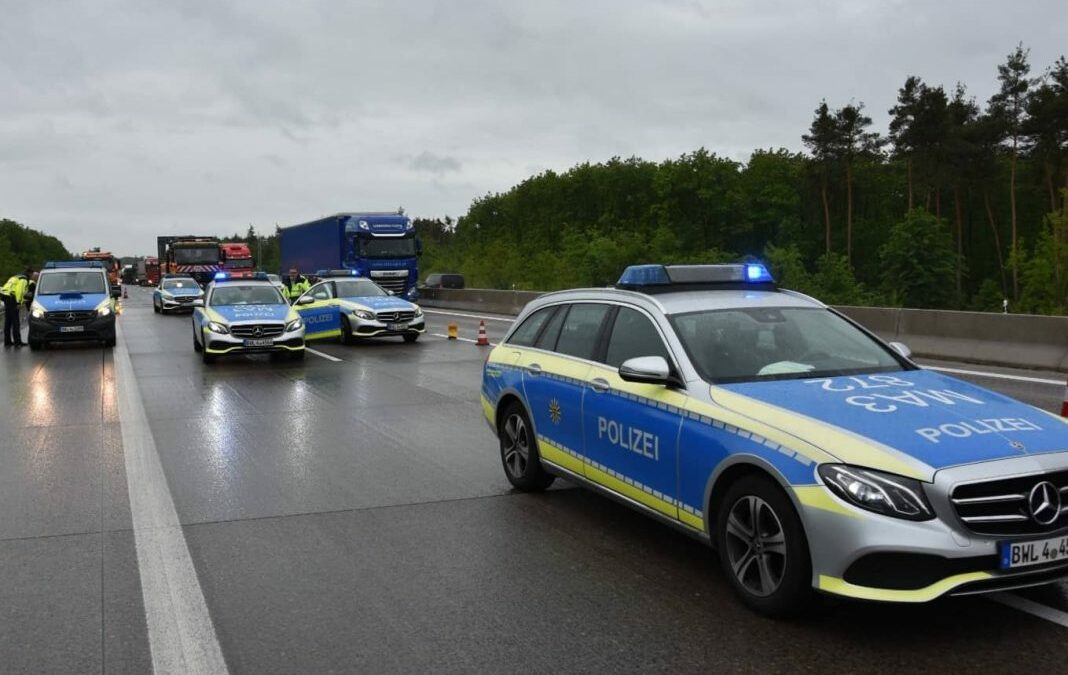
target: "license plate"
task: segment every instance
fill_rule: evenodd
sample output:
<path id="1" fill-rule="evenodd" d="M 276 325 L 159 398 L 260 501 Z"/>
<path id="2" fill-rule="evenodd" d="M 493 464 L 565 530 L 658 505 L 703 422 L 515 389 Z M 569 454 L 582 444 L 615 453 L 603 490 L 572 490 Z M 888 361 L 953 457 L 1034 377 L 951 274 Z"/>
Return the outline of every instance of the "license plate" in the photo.
<path id="1" fill-rule="evenodd" d="M 64 326 L 60 327 L 60 332 L 63 333 L 84 332 L 84 326 L 77 325 L 79 326 Z"/>
<path id="2" fill-rule="evenodd" d="M 405 330 L 409 327 L 409 323 L 387 323 L 387 329 L 393 331 L 400 331 Z"/>
<path id="3" fill-rule="evenodd" d="M 274 342 L 272 338 L 262 338 L 260 339 L 248 339 L 244 340 L 244 347 L 268 347 L 273 346 Z"/>
<path id="4" fill-rule="evenodd" d="M 999 542 L 1000 569 L 1011 569 L 1061 561 L 1068 561 L 1068 536 L 1062 536 L 1047 539 L 1022 542 Z"/>

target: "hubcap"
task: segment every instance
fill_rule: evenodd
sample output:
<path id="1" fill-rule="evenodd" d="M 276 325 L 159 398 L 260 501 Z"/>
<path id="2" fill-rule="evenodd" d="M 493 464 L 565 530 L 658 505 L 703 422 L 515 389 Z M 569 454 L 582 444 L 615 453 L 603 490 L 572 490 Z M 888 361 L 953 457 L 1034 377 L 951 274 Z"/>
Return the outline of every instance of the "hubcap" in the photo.
<path id="1" fill-rule="evenodd" d="M 502 449 L 504 463 L 512 478 L 521 478 L 525 473 L 529 455 L 529 438 L 525 421 L 517 414 L 512 414 L 506 421 L 503 428 Z"/>
<path id="2" fill-rule="evenodd" d="M 739 499 L 732 505 L 728 514 L 725 541 L 726 555 L 736 579 L 750 593 L 762 597 L 772 594 L 780 585 L 784 577 L 786 566 L 785 536 L 778 516 L 767 502 L 758 497 L 750 495 Z"/>

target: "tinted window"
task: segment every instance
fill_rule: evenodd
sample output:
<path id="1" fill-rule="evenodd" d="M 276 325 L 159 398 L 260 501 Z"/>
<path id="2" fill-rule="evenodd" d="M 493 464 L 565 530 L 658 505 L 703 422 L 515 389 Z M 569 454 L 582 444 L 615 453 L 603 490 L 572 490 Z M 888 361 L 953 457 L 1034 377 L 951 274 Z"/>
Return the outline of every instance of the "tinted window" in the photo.
<path id="1" fill-rule="evenodd" d="M 519 327 L 508 340 L 508 344 L 519 346 L 533 346 L 534 341 L 543 325 L 555 308 L 549 307 L 537 311 L 530 315 Z"/>
<path id="2" fill-rule="evenodd" d="M 353 297 L 367 297 L 384 296 L 389 295 L 383 289 L 373 282 L 367 279 L 346 279 L 335 282 L 338 297 L 344 298 Z"/>
<path id="3" fill-rule="evenodd" d="M 565 306 L 559 308 L 547 324 L 538 340 L 536 347 L 550 351 L 555 349 L 559 334 L 564 320 L 568 312 L 568 308 Z"/>
<path id="4" fill-rule="evenodd" d="M 570 308 L 562 327 L 555 351 L 559 353 L 586 359 L 593 359 L 600 328 L 609 309 L 608 305 L 592 304 L 574 304 Z"/>
<path id="5" fill-rule="evenodd" d="M 310 296 L 316 300 L 327 300 L 333 298 L 332 290 L 329 283 L 323 283 L 312 288 L 308 293 Z"/>
<path id="6" fill-rule="evenodd" d="M 216 306 L 248 305 L 263 304 L 286 304 L 276 287 L 268 285 L 246 286 L 235 286 L 227 285 L 216 287 L 212 294 L 210 304 Z"/>
<path id="7" fill-rule="evenodd" d="M 99 271 L 71 271 L 69 272 L 51 272 L 41 275 L 36 290 L 37 295 L 44 295 L 68 293 L 103 293 L 107 292 L 104 273 Z"/>
<path id="8" fill-rule="evenodd" d="M 637 357 L 650 356 L 661 356 L 671 363 L 669 353 L 652 321 L 636 310 L 621 307 L 616 317 L 608 344 L 605 362 L 610 366 L 618 367 L 626 360 Z"/>

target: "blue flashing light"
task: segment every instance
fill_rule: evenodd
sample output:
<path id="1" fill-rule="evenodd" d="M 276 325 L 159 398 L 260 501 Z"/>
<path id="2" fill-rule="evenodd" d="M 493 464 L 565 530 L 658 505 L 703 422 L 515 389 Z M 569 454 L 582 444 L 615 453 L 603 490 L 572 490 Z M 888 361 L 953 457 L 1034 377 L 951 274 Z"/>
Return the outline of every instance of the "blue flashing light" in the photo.
<path id="1" fill-rule="evenodd" d="M 221 272 L 216 272 L 213 278 L 214 281 L 224 281 L 230 278 L 230 276 L 228 273 L 219 271 Z"/>
<path id="2" fill-rule="evenodd" d="M 656 264 L 648 264 L 644 265 L 636 265 L 628 266 L 623 272 L 617 283 L 618 286 L 633 286 L 666 285 L 671 283 L 670 279 L 664 266 Z"/>
<path id="3" fill-rule="evenodd" d="M 751 283 L 772 282 L 773 280 L 772 276 L 766 267 L 763 264 L 751 263 L 746 265 L 746 280 Z"/>

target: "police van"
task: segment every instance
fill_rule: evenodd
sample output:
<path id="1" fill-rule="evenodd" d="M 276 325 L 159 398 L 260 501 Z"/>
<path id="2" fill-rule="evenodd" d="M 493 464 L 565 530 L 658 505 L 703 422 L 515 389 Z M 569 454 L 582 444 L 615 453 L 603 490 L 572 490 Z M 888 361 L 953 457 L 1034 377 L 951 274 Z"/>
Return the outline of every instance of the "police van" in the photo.
<path id="1" fill-rule="evenodd" d="M 806 607 L 815 591 L 865 600 L 923 602 L 948 594 L 981 593 L 1053 582 L 1068 577 L 1068 425 L 1064 419 L 989 390 L 916 366 L 904 344 L 887 343 L 815 299 L 779 288 L 763 265 L 645 266 L 628 267 L 615 287 L 548 293 L 528 305 L 484 365 L 481 399 L 485 416 L 497 438 L 505 476 L 520 491 L 544 490 L 559 476 L 581 483 L 716 546 L 728 582 L 747 605 L 769 615 L 787 615 Z"/>
<path id="2" fill-rule="evenodd" d="M 100 261 L 47 261 L 39 274 L 29 318 L 28 341 L 31 350 L 37 350 L 52 342 L 81 341 L 99 341 L 109 348 L 116 344 L 116 325 L 117 299 L 121 293 L 119 286 L 110 286 L 105 265 Z"/>

